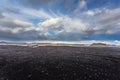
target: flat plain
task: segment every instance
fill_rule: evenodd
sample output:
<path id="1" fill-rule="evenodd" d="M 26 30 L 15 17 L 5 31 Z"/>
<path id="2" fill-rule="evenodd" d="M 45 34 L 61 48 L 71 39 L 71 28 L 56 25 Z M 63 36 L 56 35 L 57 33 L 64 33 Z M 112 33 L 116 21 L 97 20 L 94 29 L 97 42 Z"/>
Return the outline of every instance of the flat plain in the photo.
<path id="1" fill-rule="evenodd" d="M 1 45 L 0 48 L 0 80 L 120 80 L 120 48 L 114 47 L 79 47 L 61 46 L 43 46 L 34 48 L 30 47 L 20 46 Z"/>

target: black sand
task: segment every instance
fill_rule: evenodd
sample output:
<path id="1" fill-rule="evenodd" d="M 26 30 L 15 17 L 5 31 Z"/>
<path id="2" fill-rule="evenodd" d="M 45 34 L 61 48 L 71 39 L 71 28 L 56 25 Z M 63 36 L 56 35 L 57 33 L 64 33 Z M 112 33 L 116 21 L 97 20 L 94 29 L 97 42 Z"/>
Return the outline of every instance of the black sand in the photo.
<path id="1" fill-rule="evenodd" d="M 100 47 L 102 48 L 94 47 L 44 47 L 32 48 L 28 47 L 12 46 L 0 46 L 0 80 L 120 80 L 120 48 L 110 48 Z"/>

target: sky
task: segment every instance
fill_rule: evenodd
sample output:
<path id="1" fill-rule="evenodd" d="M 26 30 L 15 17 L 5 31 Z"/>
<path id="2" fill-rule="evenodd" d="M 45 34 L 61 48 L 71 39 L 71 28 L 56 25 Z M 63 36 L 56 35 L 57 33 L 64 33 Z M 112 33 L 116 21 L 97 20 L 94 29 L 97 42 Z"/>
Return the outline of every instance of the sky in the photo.
<path id="1" fill-rule="evenodd" d="M 53 41 L 70 41 L 99 40 L 106 41 L 116 40 L 120 40 L 120 0 L 0 0 L 0 41 L 6 40 L 7 41 L 46 41 L 44 40 Z"/>

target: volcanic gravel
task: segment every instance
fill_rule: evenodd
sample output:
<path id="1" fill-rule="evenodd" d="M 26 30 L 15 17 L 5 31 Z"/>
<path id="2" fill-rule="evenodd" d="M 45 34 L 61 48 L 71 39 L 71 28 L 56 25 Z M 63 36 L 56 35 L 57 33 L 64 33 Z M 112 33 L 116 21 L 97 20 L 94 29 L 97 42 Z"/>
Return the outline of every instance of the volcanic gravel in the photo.
<path id="1" fill-rule="evenodd" d="M 4 45 L 0 46 L 0 80 L 120 80 L 120 48 L 114 47 L 79 47 L 59 46 L 45 46 L 33 48 L 32 47 L 14 46 L 13 46 Z"/>

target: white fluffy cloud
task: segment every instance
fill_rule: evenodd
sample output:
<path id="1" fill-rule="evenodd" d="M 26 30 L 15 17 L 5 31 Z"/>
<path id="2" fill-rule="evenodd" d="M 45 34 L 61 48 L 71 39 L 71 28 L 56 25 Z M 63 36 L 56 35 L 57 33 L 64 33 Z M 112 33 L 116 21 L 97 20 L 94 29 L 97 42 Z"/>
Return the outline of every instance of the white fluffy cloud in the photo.
<path id="1" fill-rule="evenodd" d="M 13 21 L 14 24 L 19 25 L 25 27 L 31 27 L 33 24 L 32 23 L 20 20 L 17 20 L 17 19 Z"/>
<path id="2" fill-rule="evenodd" d="M 60 18 L 54 18 L 48 19 L 45 21 L 41 23 L 39 23 L 39 26 L 45 28 L 52 29 L 56 28 L 60 26 L 60 23 L 61 25 L 64 20 L 61 16 Z"/>
<path id="3" fill-rule="evenodd" d="M 95 12 L 94 11 L 90 11 L 90 10 L 85 13 L 90 16 L 94 16 L 95 14 Z"/>
<path id="4" fill-rule="evenodd" d="M 93 16 L 91 17 L 101 14 L 103 12 L 104 12 L 105 9 L 95 9 L 93 10 L 89 10 L 83 13 L 86 15 L 91 16 Z"/>
<path id="5" fill-rule="evenodd" d="M 70 33 L 75 32 L 79 33 L 83 32 L 88 29 L 87 24 L 83 23 L 80 19 L 73 19 L 67 16 L 62 16 L 64 17 L 52 18 L 39 23 L 39 26 L 40 30 L 44 30 L 42 31 L 46 30 L 50 31 L 49 30 L 51 31 L 52 29 L 53 31 L 58 30 L 60 32 L 61 31 L 62 32 L 63 31 L 68 32 L 72 32 Z"/>

